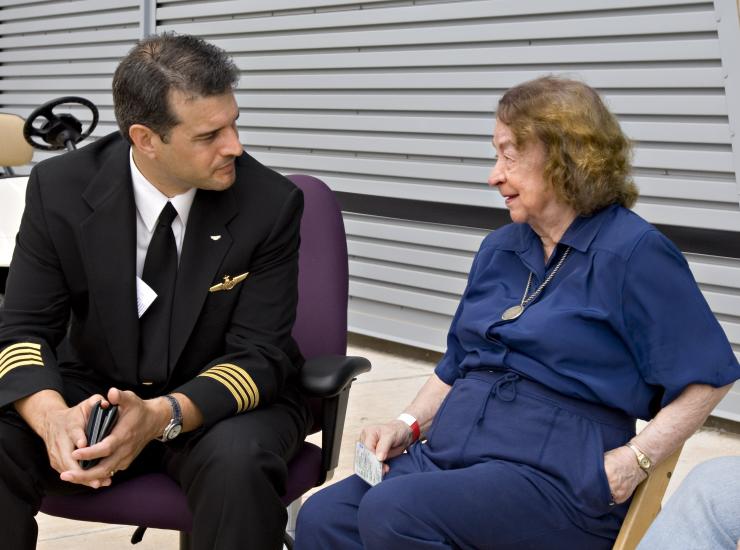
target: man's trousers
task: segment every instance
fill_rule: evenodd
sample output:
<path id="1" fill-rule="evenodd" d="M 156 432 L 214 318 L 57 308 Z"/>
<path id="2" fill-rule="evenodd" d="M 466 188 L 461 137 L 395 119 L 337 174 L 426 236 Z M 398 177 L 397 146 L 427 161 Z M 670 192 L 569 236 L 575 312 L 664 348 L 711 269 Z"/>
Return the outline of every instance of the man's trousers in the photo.
<path id="1" fill-rule="evenodd" d="M 169 443 L 151 442 L 126 471 L 118 472 L 113 479 L 114 484 L 139 473 L 154 471 L 165 471 L 183 488 L 193 515 L 192 543 L 195 550 L 233 550 L 239 548 L 265 550 L 281 548 L 287 514 L 280 497 L 285 491 L 288 461 L 302 444 L 311 414 L 296 390 L 288 390 L 285 396 L 275 404 L 222 420 L 211 427 L 184 434 Z M 58 473 L 51 468 L 44 443 L 13 410 L 0 413 L 0 509 L 3 515 L 0 525 L 0 546 L 15 550 L 35 549 L 38 528 L 34 519 L 44 494 L 67 494 L 94 491 L 89 488 L 60 481 Z M 85 397 L 84 392 L 70 391 L 75 396 L 65 395 L 68 403 L 78 402 Z"/>

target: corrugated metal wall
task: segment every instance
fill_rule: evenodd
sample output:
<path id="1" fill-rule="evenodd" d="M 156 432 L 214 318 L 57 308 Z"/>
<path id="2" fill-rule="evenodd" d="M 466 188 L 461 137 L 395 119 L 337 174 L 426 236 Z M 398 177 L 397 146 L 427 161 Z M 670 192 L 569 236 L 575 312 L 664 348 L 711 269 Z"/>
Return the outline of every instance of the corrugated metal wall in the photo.
<path id="1" fill-rule="evenodd" d="M 508 87 L 547 72 L 579 77 L 600 90 L 635 143 L 635 177 L 643 195 L 636 210 L 653 223 L 679 230 L 697 229 L 704 240 L 723 240 L 720 257 L 715 246 L 686 248 L 695 275 L 740 356 L 740 224 L 739 185 L 740 143 L 735 133 L 740 116 L 738 24 L 735 0 L 697 0 L 409 1 L 291 0 L 216 1 L 168 0 L 156 3 L 157 29 L 199 34 L 230 51 L 243 72 L 238 94 L 242 140 L 258 159 L 284 172 L 308 172 L 323 178 L 339 195 L 345 208 L 351 263 L 351 330 L 432 349 L 443 350 L 445 333 L 484 229 L 498 227 L 506 213 L 500 197 L 484 185 L 494 155 L 490 143 L 494 105 Z M 68 2 L 0 2 L 0 106 L 25 117 L 33 106 L 73 90 L 101 105 L 101 135 L 114 129 L 109 84 L 117 60 L 140 34 L 139 22 L 148 2 L 83 0 Z M 730 396 L 720 414 L 740 420 L 740 392 Z M 481 222 L 481 212 L 490 214 L 491 223 Z"/>
<path id="2" fill-rule="evenodd" d="M 142 34 L 140 26 L 141 12 L 139 0 L 82 0 L 72 1 L 0 0 L 0 107 L 5 112 L 12 112 L 25 117 L 36 107 L 49 100 L 66 95 L 84 96 L 99 106 L 101 121 L 95 135 L 104 135 L 116 129 L 110 90 L 112 74 L 119 60 Z M 59 112 L 74 112 L 84 121 L 90 121 L 90 115 L 83 109 L 63 109 Z M 36 152 L 34 162 L 43 159 L 47 154 Z"/>

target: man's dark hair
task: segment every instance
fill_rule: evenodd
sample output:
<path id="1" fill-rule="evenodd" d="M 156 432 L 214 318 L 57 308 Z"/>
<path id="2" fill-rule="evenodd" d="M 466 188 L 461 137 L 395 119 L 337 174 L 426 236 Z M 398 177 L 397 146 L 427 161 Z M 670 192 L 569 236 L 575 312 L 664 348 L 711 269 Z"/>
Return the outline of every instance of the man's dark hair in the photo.
<path id="1" fill-rule="evenodd" d="M 170 90 L 177 90 L 191 97 L 207 97 L 226 93 L 234 89 L 238 81 L 238 69 L 225 51 L 197 37 L 172 33 L 165 33 L 145 38 L 132 48 L 116 69 L 113 79 L 113 94 L 115 115 L 121 133 L 130 142 L 129 129 L 133 124 L 144 124 L 166 141 L 169 131 L 180 122 L 171 110 L 169 95 Z"/>

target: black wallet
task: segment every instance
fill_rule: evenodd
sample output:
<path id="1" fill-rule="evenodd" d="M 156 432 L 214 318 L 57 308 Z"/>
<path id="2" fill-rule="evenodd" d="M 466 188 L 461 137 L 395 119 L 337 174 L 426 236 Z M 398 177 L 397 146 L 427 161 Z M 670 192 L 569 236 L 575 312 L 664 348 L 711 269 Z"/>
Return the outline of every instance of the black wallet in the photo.
<path id="1" fill-rule="evenodd" d="M 115 424 L 117 419 L 117 413 L 118 407 L 115 405 L 111 405 L 107 408 L 103 408 L 100 401 L 94 405 L 89 418 L 86 430 L 86 434 L 88 446 L 92 446 L 107 437 Z M 88 469 L 96 465 L 101 459 L 97 458 L 95 459 L 78 461 L 83 469 Z"/>

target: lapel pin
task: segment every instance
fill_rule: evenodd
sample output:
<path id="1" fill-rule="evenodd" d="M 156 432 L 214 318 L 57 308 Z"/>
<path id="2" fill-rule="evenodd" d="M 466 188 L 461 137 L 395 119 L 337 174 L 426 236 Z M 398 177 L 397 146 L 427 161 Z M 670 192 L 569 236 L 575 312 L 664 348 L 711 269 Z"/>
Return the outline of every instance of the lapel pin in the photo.
<path id="1" fill-rule="evenodd" d="M 221 235 L 211 235 L 210 238 L 214 241 L 218 241 L 221 237 Z"/>
<path id="2" fill-rule="evenodd" d="M 209 288 L 209 292 L 215 292 L 225 290 L 231 290 L 238 284 L 245 280 L 249 274 L 249 271 L 231 278 L 232 277 L 228 275 L 223 277 L 223 282 L 214 285 Z"/>

